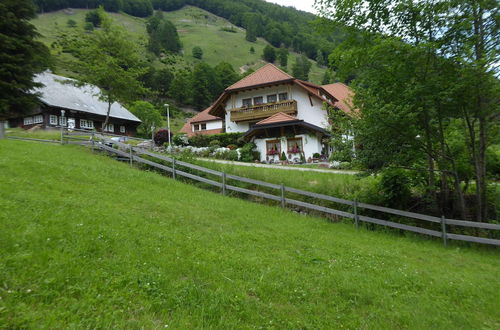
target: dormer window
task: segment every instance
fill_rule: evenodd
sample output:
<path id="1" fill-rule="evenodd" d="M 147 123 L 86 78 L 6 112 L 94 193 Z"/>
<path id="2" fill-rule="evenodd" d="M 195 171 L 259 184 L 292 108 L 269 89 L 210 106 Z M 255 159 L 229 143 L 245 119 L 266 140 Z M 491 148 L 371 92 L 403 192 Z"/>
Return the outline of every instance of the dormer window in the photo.
<path id="1" fill-rule="evenodd" d="M 257 96 L 259 97 L 254 97 L 253 100 L 254 105 L 256 105 L 263 104 L 264 102 L 263 96 Z"/>
<path id="2" fill-rule="evenodd" d="M 277 95 L 275 94 L 271 94 L 273 95 L 267 95 L 267 103 L 273 103 L 277 102 Z"/>
<path id="3" fill-rule="evenodd" d="M 245 98 L 247 99 L 243 99 L 242 102 L 242 107 L 251 107 L 252 105 L 252 99 L 250 98 Z"/>
<path id="4" fill-rule="evenodd" d="M 288 100 L 288 93 L 284 92 L 286 93 L 279 93 L 279 101 L 283 101 Z"/>

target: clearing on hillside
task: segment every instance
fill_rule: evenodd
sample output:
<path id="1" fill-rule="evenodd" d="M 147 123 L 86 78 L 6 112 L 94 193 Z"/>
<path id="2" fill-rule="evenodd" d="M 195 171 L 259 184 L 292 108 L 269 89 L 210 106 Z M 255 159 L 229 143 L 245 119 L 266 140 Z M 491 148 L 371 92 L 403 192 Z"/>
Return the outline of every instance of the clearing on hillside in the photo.
<path id="1" fill-rule="evenodd" d="M 39 144 L 19 141 L 1 140 L 0 149 L 0 328 L 332 328 L 497 328 L 500 321 L 500 260 L 497 250 L 482 248 L 443 248 L 439 242 L 393 236 L 382 232 L 356 231 L 351 225 L 329 223 L 321 219 L 301 216 L 279 208 L 265 206 L 223 196 L 180 183 L 155 173 L 138 170 L 77 146 Z"/>

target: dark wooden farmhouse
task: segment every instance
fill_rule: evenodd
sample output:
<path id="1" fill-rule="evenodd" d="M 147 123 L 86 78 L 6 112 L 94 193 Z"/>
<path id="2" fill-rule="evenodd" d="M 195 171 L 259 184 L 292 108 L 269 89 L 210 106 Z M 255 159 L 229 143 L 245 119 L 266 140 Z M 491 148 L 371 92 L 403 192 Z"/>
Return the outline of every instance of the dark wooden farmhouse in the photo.
<path id="1" fill-rule="evenodd" d="M 27 129 L 37 126 L 48 129 L 53 128 L 60 127 L 61 124 L 70 128 L 102 131 L 102 125 L 105 120 L 108 104 L 98 99 L 99 88 L 90 85 L 80 86 L 72 85 L 72 79 L 56 75 L 48 72 L 44 72 L 36 76 L 34 80 L 45 85 L 35 90 L 40 94 L 41 105 L 31 113 L 20 118 L 14 118 L 9 120 L 9 127 L 20 127 Z M 105 132 L 120 135 L 127 135 L 132 136 L 136 134 L 136 130 L 141 121 L 119 103 L 115 102 L 111 107 L 110 116 Z"/>

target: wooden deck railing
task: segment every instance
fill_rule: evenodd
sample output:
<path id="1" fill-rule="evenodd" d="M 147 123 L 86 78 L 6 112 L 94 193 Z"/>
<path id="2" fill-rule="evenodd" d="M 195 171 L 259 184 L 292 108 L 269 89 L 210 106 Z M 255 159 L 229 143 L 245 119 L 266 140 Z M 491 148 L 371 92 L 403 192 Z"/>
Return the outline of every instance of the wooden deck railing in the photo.
<path id="1" fill-rule="evenodd" d="M 292 115 L 297 113 L 297 102 L 294 100 L 287 100 L 274 103 L 263 104 L 247 107 L 237 108 L 230 110 L 231 117 L 231 121 L 238 122 L 243 121 L 263 119 L 280 112 L 283 112 L 287 114 L 292 114 Z"/>

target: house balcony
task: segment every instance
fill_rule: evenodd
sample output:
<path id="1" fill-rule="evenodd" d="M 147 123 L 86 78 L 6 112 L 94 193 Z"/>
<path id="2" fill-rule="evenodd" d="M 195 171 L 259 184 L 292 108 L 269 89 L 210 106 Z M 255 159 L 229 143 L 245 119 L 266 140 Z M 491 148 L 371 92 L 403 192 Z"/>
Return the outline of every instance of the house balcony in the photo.
<path id="1" fill-rule="evenodd" d="M 297 112 L 297 102 L 294 100 L 287 100 L 278 102 L 262 104 L 246 107 L 236 108 L 230 110 L 230 120 L 234 122 L 251 121 L 256 120 L 260 120 L 271 116 L 277 113 L 282 112 L 291 115 L 295 115 Z"/>

